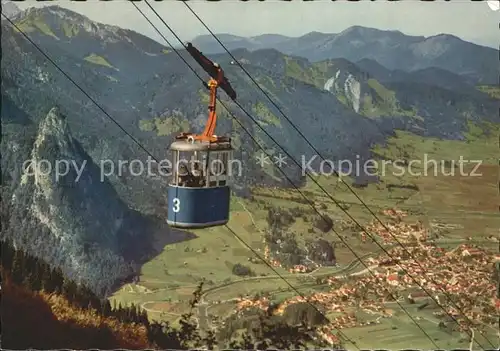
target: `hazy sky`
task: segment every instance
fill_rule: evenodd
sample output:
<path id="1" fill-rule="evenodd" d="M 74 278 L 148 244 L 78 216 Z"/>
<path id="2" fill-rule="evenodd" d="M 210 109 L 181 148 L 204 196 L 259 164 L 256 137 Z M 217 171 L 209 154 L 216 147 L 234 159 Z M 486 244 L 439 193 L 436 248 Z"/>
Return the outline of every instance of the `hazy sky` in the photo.
<path id="1" fill-rule="evenodd" d="M 353 25 L 358 25 L 382 29 L 399 30 L 405 34 L 429 36 L 441 33 L 453 34 L 469 41 L 498 48 L 500 41 L 499 28 L 500 12 L 493 12 L 485 2 L 472 2 L 468 0 L 458 0 L 423 3 L 416 0 L 404 0 L 398 3 L 385 1 L 349 3 L 345 1 L 332 2 L 324 0 L 317 0 L 313 2 L 268 0 L 261 2 L 254 1 L 244 2 L 233 0 L 223 0 L 219 2 L 210 2 L 199 0 L 188 3 L 215 33 L 228 33 L 244 36 L 249 36 L 270 33 L 298 36 L 314 31 L 329 33 L 337 33 Z M 53 3 L 82 14 L 96 21 L 132 29 L 164 43 L 154 30 L 131 4 L 124 0 L 116 0 L 108 2 L 89 1 L 72 3 L 60 0 Z M 183 41 L 187 41 L 198 35 L 209 34 L 181 1 L 165 0 L 161 2 L 148 1 L 164 19 L 177 33 Z M 167 30 L 144 3 L 137 3 L 140 7 L 167 37 Z M 15 3 L 22 9 L 32 6 L 45 6 L 32 0 L 28 0 L 22 3 Z"/>

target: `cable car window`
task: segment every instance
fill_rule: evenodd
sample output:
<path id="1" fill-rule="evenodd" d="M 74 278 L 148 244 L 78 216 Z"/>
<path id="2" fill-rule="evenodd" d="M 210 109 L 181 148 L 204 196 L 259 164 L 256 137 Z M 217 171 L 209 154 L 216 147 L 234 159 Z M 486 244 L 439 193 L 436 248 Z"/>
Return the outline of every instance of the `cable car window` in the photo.
<path id="1" fill-rule="evenodd" d="M 184 151 L 180 153 L 176 161 L 175 167 L 177 171 L 177 185 L 183 187 L 205 187 L 206 183 L 207 183 L 204 170 L 203 161 L 204 152 L 190 151 Z"/>
<path id="2" fill-rule="evenodd" d="M 176 180 L 177 178 L 177 185 L 181 187 L 186 187 L 190 186 L 192 182 L 191 178 L 192 178 L 189 161 L 190 161 L 189 152 L 179 152 L 174 167 L 177 173 Z"/>
<path id="3" fill-rule="evenodd" d="M 217 152 L 211 152 L 210 155 L 210 162 L 208 163 L 209 177 L 209 186 L 212 187 L 216 187 L 217 185 L 217 177 L 218 173 L 217 164 L 218 166 L 219 153 Z"/>
<path id="4" fill-rule="evenodd" d="M 170 171 L 172 172 L 171 177 L 171 183 L 174 185 L 178 185 L 178 178 L 177 180 L 178 175 L 177 166 L 176 168 L 178 157 L 178 151 L 172 151 L 172 164 L 173 166 L 171 170 L 167 169 L 166 172 Z M 161 172 L 164 172 L 163 165 L 162 167 Z"/>
<path id="5" fill-rule="evenodd" d="M 203 161 L 204 175 L 205 183 L 205 187 L 211 186 L 210 185 L 210 171 L 211 153 L 209 152 L 207 152 L 204 157 Z"/>
<path id="6" fill-rule="evenodd" d="M 218 177 L 224 174 L 224 170 L 223 161 L 220 156 L 214 161 L 213 165 L 213 169 L 214 175 Z"/>
<path id="7" fill-rule="evenodd" d="M 227 179 L 228 153 L 226 152 L 221 152 L 220 162 L 219 163 L 220 167 L 219 171 L 218 184 L 220 186 L 225 186 L 227 181 Z"/>
<path id="8" fill-rule="evenodd" d="M 222 173 L 223 175 L 227 175 L 228 161 L 228 154 L 227 152 L 223 152 L 222 155 L 222 164 L 223 168 Z"/>
<path id="9" fill-rule="evenodd" d="M 193 178 L 192 177 L 192 181 L 191 186 L 196 187 L 204 187 L 206 183 L 205 174 L 204 176 L 205 173 L 203 169 L 203 164 L 202 162 L 197 160 L 193 162 L 191 173 Z"/>

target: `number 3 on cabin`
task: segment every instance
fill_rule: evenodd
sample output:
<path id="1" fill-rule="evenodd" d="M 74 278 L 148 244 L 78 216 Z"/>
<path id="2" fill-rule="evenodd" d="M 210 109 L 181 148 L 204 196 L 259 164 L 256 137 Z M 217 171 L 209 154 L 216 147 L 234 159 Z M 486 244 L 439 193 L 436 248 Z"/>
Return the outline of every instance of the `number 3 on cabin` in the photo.
<path id="1" fill-rule="evenodd" d="M 173 212 L 178 213 L 180 210 L 180 200 L 178 198 L 174 198 L 173 201 Z"/>

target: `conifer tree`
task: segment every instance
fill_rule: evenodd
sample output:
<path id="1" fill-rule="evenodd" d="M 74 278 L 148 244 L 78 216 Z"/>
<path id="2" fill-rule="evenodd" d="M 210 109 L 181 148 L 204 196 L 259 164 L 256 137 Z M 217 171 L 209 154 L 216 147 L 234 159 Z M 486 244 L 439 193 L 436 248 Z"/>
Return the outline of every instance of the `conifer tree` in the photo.
<path id="1" fill-rule="evenodd" d="M 137 321 L 137 308 L 135 304 L 132 304 L 130 307 L 130 321 L 136 323 Z"/>
<path id="2" fill-rule="evenodd" d="M 111 305 L 109 301 L 110 300 L 105 299 L 103 302 L 102 313 L 105 317 L 107 317 L 111 315 Z"/>
<path id="3" fill-rule="evenodd" d="M 3 267 L 8 270 L 11 270 L 14 257 L 14 250 L 12 246 L 9 243 L 5 242 L 1 242 L 0 251 L 2 254 L 0 255 L 0 259 Z"/>
<path id="4" fill-rule="evenodd" d="M 41 268 L 42 268 L 39 260 L 35 258 L 34 263 L 34 271 L 32 274 L 31 289 L 34 291 L 40 291 L 42 288 L 42 273 Z"/>
<path id="5" fill-rule="evenodd" d="M 60 294 L 62 291 L 64 281 L 64 277 L 62 271 L 59 267 L 56 268 L 51 270 L 50 279 L 52 284 L 54 288 L 54 292 Z"/>
<path id="6" fill-rule="evenodd" d="M 41 283 L 40 278 L 38 274 L 38 269 L 33 272 L 28 273 L 28 285 L 31 291 L 40 291 L 41 289 Z"/>
<path id="7" fill-rule="evenodd" d="M 76 284 L 73 280 L 66 278 L 63 279 L 62 293 L 68 300 L 71 304 L 72 303 L 76 302 L 76 296 L 77 290 L 78 288 Z"/>
<path id="8" fill-rule="evenodd" d="M 48 264 L 44 263 L 42 266 L 42 280 L 42 289 L 46 291 L 47 293 L 51 293 L 55 291 L 55 288 L 54 283 L 52 279 L 52 270 L 50 266 Z"/>
<path id="9" fill-rule="evenodd" d="M 21 284 L 23 281 L 23 270 L 22 261 L 23 257 L 22 256 L 22 252 L 18 250 L 16 250 L 13 256 L 12 268 L 11 273 L 13 282 L 17 284 Z"/>

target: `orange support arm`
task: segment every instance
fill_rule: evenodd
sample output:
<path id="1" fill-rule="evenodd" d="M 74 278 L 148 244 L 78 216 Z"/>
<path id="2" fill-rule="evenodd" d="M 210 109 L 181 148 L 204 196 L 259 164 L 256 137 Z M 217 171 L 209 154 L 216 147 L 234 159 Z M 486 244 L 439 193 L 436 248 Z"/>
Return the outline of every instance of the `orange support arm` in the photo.
<path id="1" fill-rule="evenodd" d="M 208 105 L 208 120 L 204 130 L 202 134 L 183 133 L 176 138 L 180 139 L 184 139 L 191 136 L 194 140 L 213 142 L 220 141 L 221 138 L 214 135 L 215 130 L 215 126 L 217 122 L 217 113 L 216 109 L 217 99 L 217 89 L 219 86 L 219 82 L 213 78 L 208 81 L 208 87 L 210 90 L 210 95 Z M 224 74 L 220 68 L 217 73 L 220 82 L 224 78 Z"/>
<path id="2" fill-rule="evenodd" d="M 208 83 L 210 91 L 209 101 L 209 105 L 208 109 L 209 109 L 208 119 L 207 123 L 203 132 L 200 136 L 196 136 L 199 138 L 206 141 L 212 141 L 213 138 L 218 139 L 214 135 L 216 124 L 217 116 L 216 111 L 217 91 L 218 83 L 212 78 Z"/>
<path id="3" fill-rule="evenodd" d="M 208 85 L 210 92 L 209 98 L 208 115 L 208 120 L 204 130 L 202 134 L 197 135 L 190 133 L 183 133 L 176 138 L 183 139 L 191 136 L 194 140 L 202 141 L 215 142 L 219 141 L 225 138 L 218 137 L 214 135 L 216 124 L 217 118 L 216 109 L 217 93 L 217 89 L 219 85 L 219 81 L 221 81 L 225 78 L 221 69 L 219 69 L 217 73 L 218 73 L 218 80 L 212 79 L 209 80 Z"/>

